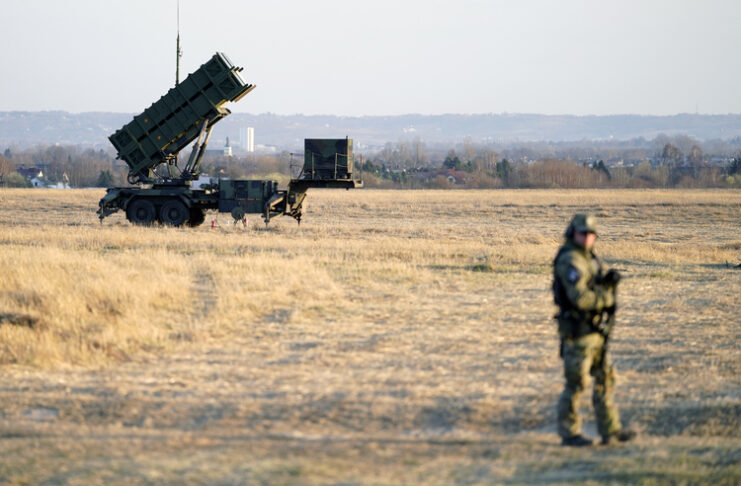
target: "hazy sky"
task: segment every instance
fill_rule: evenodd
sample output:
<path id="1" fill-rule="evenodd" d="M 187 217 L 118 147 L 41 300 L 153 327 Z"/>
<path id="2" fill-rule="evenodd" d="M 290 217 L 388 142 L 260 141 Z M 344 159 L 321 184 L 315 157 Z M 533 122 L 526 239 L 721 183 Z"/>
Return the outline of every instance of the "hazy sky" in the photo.
<path id="1" fill-rule="evenodd" d="M 332 0 L 212 1 L 180 0 L 183 78 L 220 50 L 245 69 L 242 76 L 259 87 L 230 109 L 245 113 L 372 115 L 466 113 L 620 114 L 741 113 L 741 0 L 546 1 L 526 0 Z M 175 84 L 176 0 L 0 0 L 0 110 L 42 110 L 140 112 Z"/>

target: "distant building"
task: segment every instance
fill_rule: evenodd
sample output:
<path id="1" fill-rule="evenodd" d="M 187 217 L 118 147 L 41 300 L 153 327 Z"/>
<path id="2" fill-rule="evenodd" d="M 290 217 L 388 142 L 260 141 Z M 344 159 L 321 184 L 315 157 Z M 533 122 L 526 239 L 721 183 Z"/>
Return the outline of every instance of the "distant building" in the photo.
<path id="1" fill-rule="evenodd" d="M 233 157 L 233 152 L 228 136 L 224 147 L 219 149 L 206 149 L 204 155 L 209 156 L 216 156 Z"/>
<path id="2" fill-rule="evenodd" d="M 254 152 L 255 149 L 254 144 L 254 127 L 241 127 L 239 130 L 239 144 L 241 148 L 247 152 Z"/>
<path id="3" fill-rule="evenodd" d="M 466 184 L 469 174 L 464 171 L 457 170 L 451 169 L 446 170 L 448 171 L 439 172 L 438 175 L 441 175 L 447 178 L 450 184 L 454 185 L 459 184 Z"/>
<path id="4" fill-rule="evenodd" d="M 29 168 L 18 168 L 17 171 L 22 176 L 31 183 L 32 187 L 46 187 L 46 182 L 45 184 L 43 170 L 37 167 L 31 167 Z"/>
<path id="5" fill-rule="evenodd" d="M 247 152 L 254 152 L 254 128 L 252 127 L 248 127 L 247 130 L 247 143 L 246 148 Z"/>
<path id="6" fill-rule="evenodd" d="M 239 130 L 239 145 L 242 150 L 247 150 L 247 127 L 240 127 Z"/>
<path id="7" fill-rule="evenodd" d="M 29 181 L 35 178 L 40 179 L 44 177 L 42 169 L 35 167 L 31 167 L 29 168 L 17 168 L 17 172 L 24 177 Z"/>
<path id="8" fill-rule="evenodd" d="M 459 185 L 464 184 L 468 181 L 469 174 L 464 171 L 449 169 L 444 170 L 424 169 L 425 170 L 414 171 L 413 176 L 419 183 L 427 184 L 437 177 L 444 177 L 452 185 Z"/>

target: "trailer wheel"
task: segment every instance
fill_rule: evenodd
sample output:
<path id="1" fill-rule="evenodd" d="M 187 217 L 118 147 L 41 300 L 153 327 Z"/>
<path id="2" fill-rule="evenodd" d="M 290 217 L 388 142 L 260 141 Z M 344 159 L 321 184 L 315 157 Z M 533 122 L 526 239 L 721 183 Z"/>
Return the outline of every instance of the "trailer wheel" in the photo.
<path id="1" fill-rule="evenodd" d="M 190 208 L 190 217 L 188 223 L 189 227 L 196 227 L 201 225 L 205 220 L 205 213 L 203 209 L 197 208 Z"/>
<path id="2" fill-rule="evenodd" d="M 172 226 L 180 226 L 186 222 L 189 216 L 189 212 L 185 205 L 180 200 L 168 200 L 162 206 L 160 212 L 160 219 L 164 224 Z"/>
<path id="3" fill-rule="evenodd" d="M 154 205 L 151 201 L 144 199 L 136 199 L 129 204 L 126 214 L 128 220 L 135 225 L 150 225 L 155 221 L 156 215 L 156 211 Z"/>

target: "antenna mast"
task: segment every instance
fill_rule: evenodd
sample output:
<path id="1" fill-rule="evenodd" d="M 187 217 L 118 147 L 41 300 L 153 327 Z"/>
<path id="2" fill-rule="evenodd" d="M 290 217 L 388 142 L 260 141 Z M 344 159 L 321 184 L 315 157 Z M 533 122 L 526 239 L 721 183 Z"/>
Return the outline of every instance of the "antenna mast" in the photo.
<path id="1" fill-rule="evenodd" d="M 177 30 L 176 53 L 176 86 L 179 85 L 180 60 L 182 53 L 180 46 L 179 20 L 179 0 L 177 2 Z"/>

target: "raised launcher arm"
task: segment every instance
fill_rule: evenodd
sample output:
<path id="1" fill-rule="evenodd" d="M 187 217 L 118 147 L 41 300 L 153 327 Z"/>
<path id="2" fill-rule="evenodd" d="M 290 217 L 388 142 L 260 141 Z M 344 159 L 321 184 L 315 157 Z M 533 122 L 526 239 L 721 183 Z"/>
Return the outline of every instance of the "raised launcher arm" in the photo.
<path id="1" fill-rule="evenodd" d="M 118 157 L 126 162 L 129 167 L 129 183 L 155 183 L 155 169 L 162 164 L 176 165 L 178 153 L 198 137 L 199 141 L 179 178 L 183 181 L 197 178 L 201 158 L 214 124 L 231 113 L 224 106 L 227 102 L 239 100 L 257 86 L 245 82 L 240 75 L 242 68 L 234 66 L 224 53 L 216 53 L 213 57 L 131 121 L 108 138 L 118 151 Z"/>

